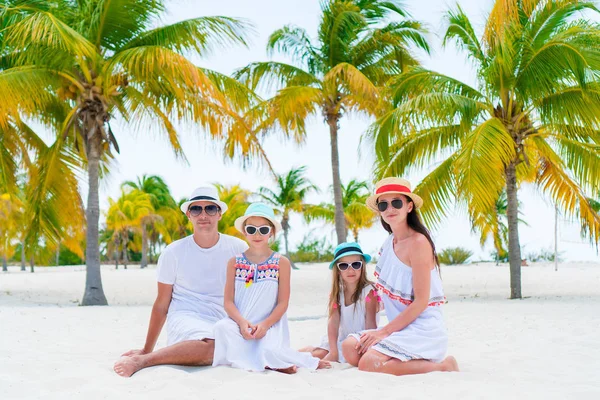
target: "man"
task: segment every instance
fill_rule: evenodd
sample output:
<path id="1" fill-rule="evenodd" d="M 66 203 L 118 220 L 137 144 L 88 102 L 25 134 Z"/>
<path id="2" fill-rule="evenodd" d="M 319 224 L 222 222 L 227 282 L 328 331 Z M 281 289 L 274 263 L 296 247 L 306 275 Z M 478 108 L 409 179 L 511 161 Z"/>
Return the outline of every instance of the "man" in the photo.
<path id="1" fill-rule="evenodd" d="M 189 199 L 180 206 L 193 225 L 193 235 L 174 242 L 165 248 L 159 259 L 157 268 L 158 294 L 153 306 L 145 346 L 140 350 L 127 351 L 114 366 L 115 372 L 126 378 L 143 368 L 165 364 L 191 366 L 211 365 L 214 351 L 213 325 L 226 316 L 223 306 L 223 296 L 226 277 L 226 266 L 229 259 L 249 248 L 244 241 L 218 232 L 218 222 L 228 206 L 219 200 L 218 193 L 214 187 L 198 187 Z M 167 326 L 167 347 L 154 351 L 155 344 L 166 320 Z"/>

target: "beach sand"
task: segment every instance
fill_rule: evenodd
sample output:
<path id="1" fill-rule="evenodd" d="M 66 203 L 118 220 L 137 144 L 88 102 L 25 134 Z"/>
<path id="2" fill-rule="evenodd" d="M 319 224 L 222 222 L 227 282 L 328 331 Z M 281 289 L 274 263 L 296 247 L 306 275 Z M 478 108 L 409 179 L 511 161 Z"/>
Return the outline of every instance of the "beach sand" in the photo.
<path id="1" fill-rule="evenodd" d="M 296 375 L 288 376 L 274 372 L 254 373 L 228 368 L 159 366 L 143 370 L 128 379 L 116 375 L 111 368 L 122 352 L 143 346 L 151 308 L 156 292 L 155 267 L 141 270 L 136 265 L 125 270 L 103 265 L 103 285 L 110 307 L 78 307 L 84 289 L 85 271 L 83 267 L 37 268 L 34 274 L 9 266 L 9 273 L 0 273 L 0 399 L 228 399 L 296 399 L 319 398 L 342 399 L 500 399 L 513 398 L 600 399 L 600 263 L 561 263 L 556 273 L 553 264 L 536 264 L 522 269 L 524 300 L 509 300 L 509 272 L 507 266 L 488 264 L 442 267 L 442 276 L 448 303 L 443 307 L 449 333 L 449 353 L 457 358 L 462 372 L 400 377 L 360 372 L 346 364 L 335 364 L 331 370 L 312 372 L 301 370 Z M 325 314 L 330 272 L 324 264 L 303 264 L 292 274 L 292 292 L 289 310 L 291 341 L 294 347 L 317 344 L 327 328 Z M 156 347 L 165 346 L 166 336 L 164 331 Z"/>

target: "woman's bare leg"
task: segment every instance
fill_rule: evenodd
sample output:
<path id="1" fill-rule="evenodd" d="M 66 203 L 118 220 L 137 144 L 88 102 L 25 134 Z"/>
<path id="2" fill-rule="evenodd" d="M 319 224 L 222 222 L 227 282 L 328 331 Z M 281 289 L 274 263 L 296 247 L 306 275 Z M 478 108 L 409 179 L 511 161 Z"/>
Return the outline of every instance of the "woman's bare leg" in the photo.
<path id="1" fill-rule="evenodd" d="M 458 371 L 458 365 L 454 357 L 450 356 L 440 363 L 436 363 L 428 360 L 412 360 L 404 362 L 381 353 L 375 350 L 368 350 L 360 359 L 358 366 L 359 370 L 369 372 L 375 372 L 391 374 L 396 376 L 427 373 L 437 371 Z"/>

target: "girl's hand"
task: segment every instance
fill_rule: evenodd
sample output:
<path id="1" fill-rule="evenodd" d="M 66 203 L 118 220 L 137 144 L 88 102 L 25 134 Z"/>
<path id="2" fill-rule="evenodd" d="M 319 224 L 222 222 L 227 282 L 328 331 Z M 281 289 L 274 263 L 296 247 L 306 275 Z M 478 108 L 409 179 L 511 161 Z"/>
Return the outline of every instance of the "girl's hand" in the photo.
<path id="1" fill-rule="evenodd" d="M 375 330 L 363 333 L 360 338 L 360 340 L 356 345 L 355 349 L 357 349 L 359 354 L 364 354 L 372 346 L 378 343 L 390 335 L 382 329 L 378 330 Z"/>
<path id="2" fill-rule="evenodd" d="M 262 339 L 266 334 L 269 328 L 265 323 L 259 323 L 253 327 L 252 334 L 252 338 L 258 340 L 258 339 Z"/>
<path id="3" fill-rule="evenodd" d="M 251 324 L 248 321 L 244 320 L 240 325 L 239 323 L 240 332 L 242 336 L 245 340 L 252 340 L 253 338 L 252 334 L 251 333 L 253 329 Z"/>

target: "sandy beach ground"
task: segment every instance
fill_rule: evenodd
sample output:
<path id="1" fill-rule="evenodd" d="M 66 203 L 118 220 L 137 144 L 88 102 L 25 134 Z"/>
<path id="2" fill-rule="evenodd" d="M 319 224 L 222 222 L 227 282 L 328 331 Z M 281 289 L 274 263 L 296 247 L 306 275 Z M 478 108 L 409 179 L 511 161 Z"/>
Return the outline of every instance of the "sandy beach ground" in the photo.
<path id="1" fill-rule="evenodd" d="M 38 268 L 34 274 L 10 267 L 8 273 L 0 273 L 0 399 L 241 399 L 295 399 L 318 398 L 343 399 L 502 399 L 513 398 L 600 399 L 600 263 L 561 263 L 556 273 L 553 264 L 537 264 L 522 268 L 524 300 L 508 300 L 509 274 L 507 266 L 485 264 L 442 268 L 442 276 L 449 303 L 443 307 L 449 333 L 449 353 L 457 358 L 462 371 L 458 373 L 435 373 L 417 376 L 398 377 L 360 372 L 346 364 L 335 364 L 333 369 L 315 372 L 301 371 L 292 377 L 273 372 L 251 373 L 226 367 L 198 368 L 163 366 L 143 370 L 127 380 L 113 373 L 112 366 L 122 352 L 143 346 L 152 303 L 156 294 L 155 268 L 140 270 L 138 266 L 125 270 L 104 265 L 102 274 L 109 307 L 79 307 L 85 280 L 84 267 Z M 292 344 L 296 347 L 318 343 L 326 327 L 325 312 L 330 273 L 325 264 L 304 265 L 293 273 L 291 305 L 288 312 Z M 166 337 L 163 331 L 157 347 L 165 346 Z"/>

